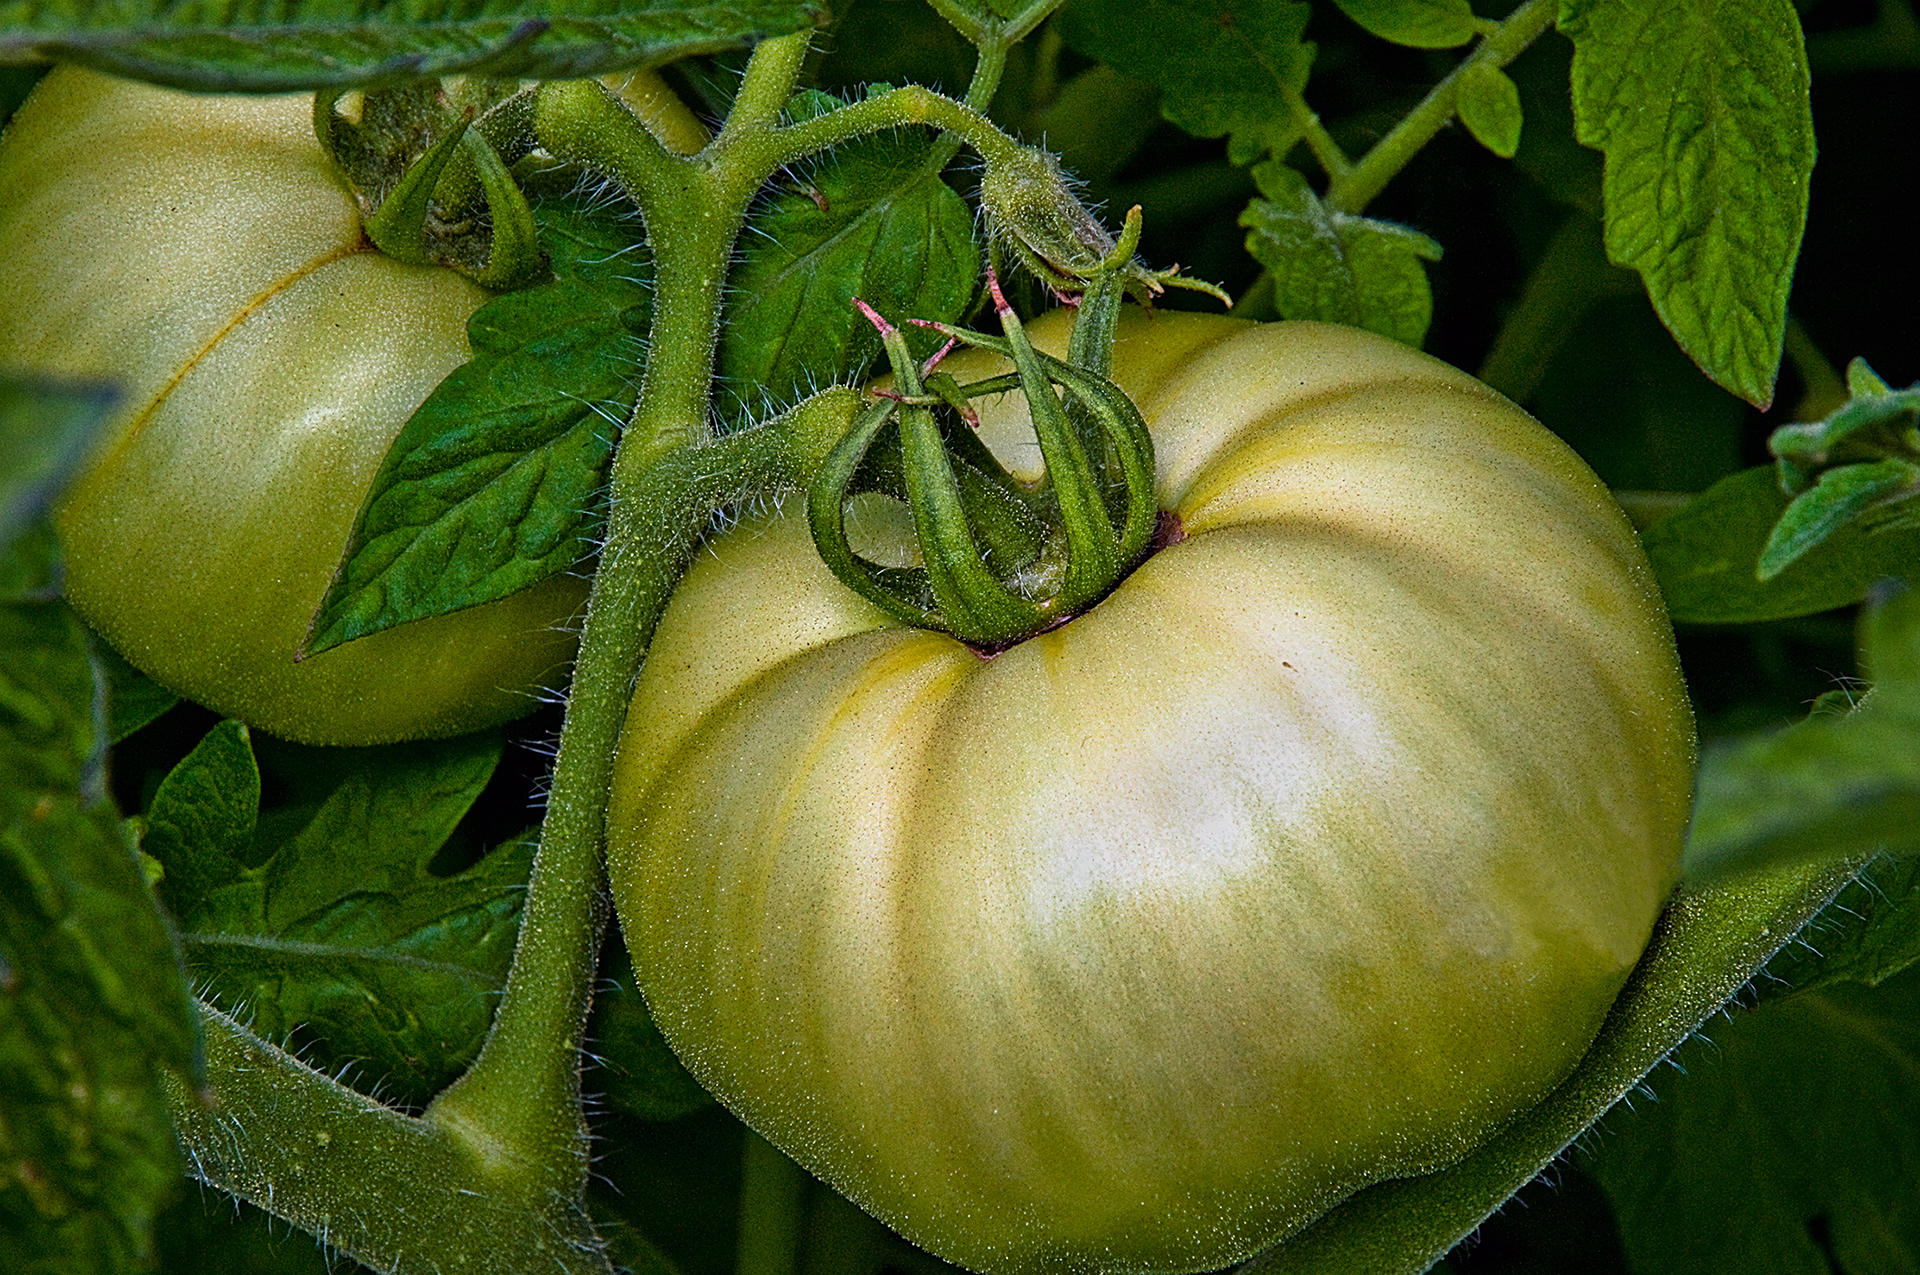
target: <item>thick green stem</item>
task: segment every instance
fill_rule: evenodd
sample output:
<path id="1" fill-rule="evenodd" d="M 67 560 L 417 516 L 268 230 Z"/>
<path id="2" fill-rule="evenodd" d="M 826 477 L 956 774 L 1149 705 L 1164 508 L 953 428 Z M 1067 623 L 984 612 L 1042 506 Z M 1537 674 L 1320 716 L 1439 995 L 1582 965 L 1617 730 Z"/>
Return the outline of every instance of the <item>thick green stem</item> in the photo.
<path id="1" fill-rule="evenodd" d="M 615 754 L 633 682 L 658 619 L 712 512 L 742 492 L 786 489 L 802 482 L 853 416 L 859 397 L 844 387 L 818 395 L 782 419 L 705 445 L 670 452 L 616 480 L 607 541 L 594 587 L 515 958 L 492 1032 L 474 1066 L 431 1105 L 426 1118 L 454 1130 L 481 1156 L 535 1167 L 551 1179 L 551 1190 L 578 1192 L 586 1167 L 586 1139 L 578 1105 L 578 1057 L 605 913 L 601 866 L 605 814 Z"/>
<path id="2" fill-rule="evenodd" d="M 458 1271 L 466 1275 L 521 1275 L 532 1270 L 560 1275 L 613 1275 L 575 1190 L 556 1190 L 518 1165 L 491 1158 L 436 1122 L 410 1118 L 315 1072 L 218 1011 L 202 1007 L 210 1092 L 199 1094 L 178 1078 L 166 1077 L 167 1095 L 180 1141 L 196 1178 L 254 1203 L 324 1240 L 329 1246 L 376 1270 L 408 1275 Z"/>
<path id="3" fill-rule="evenodd" d="M 688 450 L 706 441 L 714 343 L 728 258 L 752 195 L 773 169 L 751 156 L 733 161 L 730 146 L 689 158 L 673 157 L 631 114 L 593 84 L 554 85 L 535 105 L 536 129 L 553 153 L 609 172 L 631 192 L 646 223 L 656 267 L 653 332 L 639 400 L 612 467 L 607 539 L 591 593 L 545 820 L 514 961 L 490 1037 L 470 1070 L 434 1102 L 427 1117 L 461 1133 L 480 1153 L 537 1166 L 556 1190 L 580 1191 L 587 1166 L 587 1136 L 579 1105 L 578 1068 L 595 961 L 606 916 L 601 855 L 613 760 L 631 688 L 655 624 L 712 505 L 741 491 L 792 483 L 792 450 L 781 439 L 772 456 L 755 458 L 750 451 L 774 436 L 756 430 L 729 441 L 725 459 Z M 758 98 L 786 100 L 806 44 L 803 36 L 761 44 L 747 76 Z"/>
<path id="4" fill-rule="evenodd" d="M 1553 24 L 1560 0 L 1525 0 L 1404 118 L 1345 173 L 1334 174 L 1324 198 L 1326 206 L 1338 212 L 1359 213 L 1383 188 L 1455 115 L 1462 78 L 1471 68 L 1481 65 L 1505 67 Z"/>

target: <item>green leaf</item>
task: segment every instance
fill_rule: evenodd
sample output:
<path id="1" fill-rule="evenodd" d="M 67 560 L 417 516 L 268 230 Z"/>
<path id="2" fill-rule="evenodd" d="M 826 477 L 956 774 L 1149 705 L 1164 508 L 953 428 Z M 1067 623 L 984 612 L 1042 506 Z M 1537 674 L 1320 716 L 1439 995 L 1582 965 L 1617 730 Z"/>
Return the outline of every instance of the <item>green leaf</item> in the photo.
<path id="1" fill-rule="evenodd" d="M 1605 153 L 1606 248 L 1612 261 L 1640 272 L 1656 310 L 1674 337 L 1709 377 L 1758 406 L 1769 404 L 1783 347 L 1787 294 L 1805 222 L 1814 149 L 1807 64 L 1799 23 L 1790 0 L 1562 0 L 1560 27 L 1575 43 L 1572 84 L 1578 138 Z"/>
<path id="2" fill-rule="evenodd" d="M 95 653 L 97 667 L 106 684 L 109 740 L 117 744 L 156 720 L 180 702 L 180 697 L 152 680 L 107 646 L 99 646 Z"/>
<path id="3" fill-rule="evenodd" d="M 686 1071 L 655 1024 L 634 979 L 631 963 L 623 945 L 613 944 L 607 958 L 610 968 L 596 994 L 589 1034 L 596 1071 L 595 1088 L 611 1104 L 636 1117 L 651 1121 L 670 1121 L 713 1104 L 714 1100 Z"/>
<path id="4" fill-rule="evenodd" d="M 1756 997 L 1766 999 L 1848 982 L 1876 985 L 1920 962 L 1920 855 L 1881 858 L 1870 864 L 1802 933 L 1801 940 L 1783 949 L 1767 966 L 1766 975 L 1753 984 Z"/>
<path id="5" fill-rule="evenodd" d="M 1275 304 L 1282 318 L 1320 320 L 1359 326 L 1418 347 L 1425 335 L 1432 313 L 1431 291 L 1422 261 L 1437 261 L 1442 253 L 1438 243 L 1408 227 L 1327 209 L 1300 173 L 1276 160 L 1257 166 L 1254 173 L 1266 198 L 1254 200 L 1241 215 L 1240 224 L 1248 228 L 1247 249 L 1276 278 Z"/>
<path id="6" fill-rule="evenodd" d="M 1920 685 L 1897 684 L 1876 690 L 1850 714 L 1818 713 L 1781 732 L 1710 749 L 1702 760 L 1686 868 L 1688 876 L 1703 878 L 1785 860 L 1829 861 L 1864 857 L 1882 850 L 1920 850 Z"/>
<path id="7" fill-rule="evenodd" d="M 1808 718 L 1784 730 L 1711 747 L 1702 760 L 1685 866 L 1688 877 L 1700 879 L 1777 862 L 1863 860 L 1880 852 L 1920 851 L 1920 592 L 1905 590 L 1877 600 L 1865 618 L 1866 658 L 1879 682 L 1855 706 L 1818 705 Z"/>
<path id="8" fill-rule="evenodd" d="M 1863 358 L 1857 357 L 1850 361 L 1846 371 L 1847 384 L 1850 395 L 1855 398 L 1865 398 L 1891 392 L 1889 384 L 1875 372 Z"/>
<path id="9" fill-rule="evenodd" d="M 1920 1257 L 1920 1211 L 1914 1210 L 1911 1165 L 1920 1159 L 1920 976 L 1912 973 L 1877 989 L 1845 985 L 1773 1001 L 1716 1026 L 1652 1081 L 1657 1102 L 1638 1104 L 1632 1116 L 1613 1119 L 1589 1166 L 1612 1200 L 1622 1240 L 1635 1275 L 1752 1271 L 1780 1275 L 1913 1270 Z"/>
<path id="10" fill-rule="evenodd" d="M 1844 527 L 1766 582 L 1756 578 L 1761 551 L 1789 503 L 1771 466 L 1752 468 L 1722 480 L 1674 515 L 1648 528 L 1642 538 L 1672 618 L 1681 623 L 1749 623 L 1808 615 L 1861 601 L 1877 579 L 1911 574 L 1920 558 L 1920 530 L 1907 527 L 1871 533 L 1857 522 Z"/>
<path id="11" fill-rule="evenodd" d="M 929 160 L 934 146 L 920 139 L 873 138 L 845 147 L 806 173 L 807 188 L 782 190 L 765 199 L 751 216 L 729 284 L 732 297 L 718 355 L 718 370 L 738 402 L 736 417 L 756 417 L 771 407 L 789 406 L 820 386 L 846 380 L 880 352 L 879 338 L 851 304 L 856 295 L 893 318 L 957 322 L 970 302 L 980 273 L 973 214 Z"/>
<path id="12" fill-rule="evenodd" d="M 0 605 L 0 1244 L 9 1272 L 135 1271 L 144 1267 L 154 1215 L 179 1181 L 178 1156 L 157 1081 L 156 1066 L 193 1078 L 199 1071 L 198 1039 L 176 942 L 158 910 L 114 810 L 101 791 L 99 711 L 85 630 L 63 604 Z"/>
<path id="13" fill-rule="evenodd" d="M 196 90 L 273 91 L 391 83 L 464 72 L 506 78 L 587 77 L 622 66 L 653 65 L 814 26 L 820 13 L 816 5 L 782 0 L 480 0 L 453 10 L 432 0 L 307 0 L 306 4 L 246 0 L 219 7 L 169 4 L 164 0 L 0 0 L 0 61 L 53 59 L 79 62 L 122 75 Z"/>
<path id="14" fill-rule="evenodd" d="M 255 818 L 259 780 L 245 730 L 230 722 L 216 728 L 165 780 L 151 805 L 146 848 L 165 868 L 164 882 L 182 917 L 190 966 L 216 999 L 243 1008 L 257 1030 L 272 1037 L 300 1030 L 316 1038 L 312 1053 L 330 1064 L 360 1063 L 367 1083 L 405 1101 L 425 1101 L 472 1060 L 486 1031 L 511 955 L 532 854 L 531 838 L 516 839 L 454 875 L 437 875 L 431 868 L 500 760 L 501 739 L 488 733 L 445 742 L 336 753 L 296 749 L 295 764 L 332 763 L 320 798 Z"/>
<path id="15" fill-rule="evenodd" d="M 1469 43 L 1481 30 L 1467 0 L 1336 0 L 1337 6 L 1349 18 L 1375 36 L 1402 45 L 1419 48 L 1449 48 Z"/>
<path id="16" fill-rule="evenodd" d="M 1523 126 L 1523 112 L 1518 87 L 1501 69 L 1488 63 L 1475 63 L 1466 69 L 1459 83 L 1457 110 L 1460 120 L 1482 145 L 1500 158 L 1512 158 L 1518 150 Z"/>
<path id="17" fill-rule="evenodd" d="M 1162 89 L 1162 114 L 1178 127 L 1201 138 L 1230 137 L 1229 154 L 1235 163 L 1248 164 L 1266 154 L 1284 155 L 1299 137 L 1305 122 L 1296 106 L 1311 69 L 1314 46 L 1302 39 L 1312 9 L 1294 0 L 1216 0 L 1206 3 L 1161 0 L 1072 0 L 1056 20 L 1067 44 L 1076 51 Z"/>
<path id="18" fill-rule="evenodd" d="M 1356 1194 L 1279 1246 L 1241 1267 L 1236 1275 L 1391 1275 L 1424 1271 L 1547 1166 L 1727 1000 L 1848 879 L 1848 870 L 1792 864 L 1701 887 L 1683 887 L 1662 917 L 1651 944 L 1585 1058 L 1549 1097 L 1456 1164 L 1435 1174 L 1383 1182 Z"/>
<path id="19" fill-rule="evenodd" d="M 495 298 L 474 314 L 467 325 L 475 357 L 446 378 L 408 420 L 375 477 L 343 563 L 314 620 L 306 651 L 310 655 L 390 627 L 503 598 L 574 566 L 595 551 L 602 532 L 605 474 L 614 441 L 636 397 L 643 339 L 650 315 L 651 262 L 634 216 L 579 197 L 544 201 L 535 210 L 555 277 L 549 284 Z"/>
<path id="20" fill-rule="evenodd" d="M 161 863 L 166 872 L 159 886 L 162 898 L 178 916 L 191 916 L 214 888 L 245 878 L 259 814 L 261 782 L 247 727 L 236 720 L 221 721 L 162 781 L 148 807 L 140 849 Z"/>
<path id="21" fill-rule="evenodd" d="M 1793 499 L 1772 530 L 1758 560 L 1757 575 L 1762 582 L 1769 581 L 1845 527 L 1861 523 L 1862 519 L 1892 502 L 1920 493 L 1920 464 L 1902 457 L 1844 465 L 1822 473 L 1816 485 Z"/>
<path id="22" fill-rule="evenodd" d="M 115 401 L 112 390 L 102 385 L 59 385 L 0 376 L 0 550 L 46 510 L 53 497 L 75 471 Z"/>
<path id="23" fill-rule="evenodd" d="M 9 543 L 0 544 L 0 603 L 51 601 L 60 595 L 59 542 L 48 520 L 42 519 L 27 524 L 18 531 Z"/>
<path id="24" fill-rule="evenodd" d="M 1780 462 L 1785 485 L 1792 491 L 1805 490 L 1807 473 L 1829 466 L 1899 454 L 1914 455 L 1920 448 L 1920 436 L 1914 429 L 1920 418 L 1920 386 L 1892 391 L 1858 359 L 1849 369 L 1850 399 L 1820 421 L 1791 423 L 1775 430 L 1768 439 L 1769 450 Z"/>

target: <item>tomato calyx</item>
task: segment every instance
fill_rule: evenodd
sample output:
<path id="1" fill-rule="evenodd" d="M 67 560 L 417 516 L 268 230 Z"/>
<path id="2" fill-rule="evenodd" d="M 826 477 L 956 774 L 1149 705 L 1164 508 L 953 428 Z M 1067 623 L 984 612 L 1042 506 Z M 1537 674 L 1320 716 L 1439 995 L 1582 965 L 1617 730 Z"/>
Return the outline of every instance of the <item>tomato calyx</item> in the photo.
<path id="1" fill-rule="evenodd" d="M 341 111 L 342 91 L 318 93 L 314 103 L 314 132 L 361 204 L 367 237 L 380 252 L 404 263 L 448 266 L 497 291 L 523 286 L 543 276 L 546 266 L 530 204 L 508 167 L 532 152 L 532 91 L 504 81 L 462 80 L 449 91 L 430 84 L 369 92 L 358 103 L 357 119 Z"/>
<path id="2" fill-rule="evenodd" d="M 1158 526 L 1152 441 L 1138 411 L 1113 382 L 1088 369 L 1039 353 L 989 275 L 1005 336 L 998 338 L 937 324 L 949 343 L 923 366 L 914 360 L 899 329 L 857 301 L 878 329 L 894 369 L 895 389 L 880 394 L 833 451 L 808 488 L 808 516 L 815 544 L 839 579 L 906 624 L 945 631 L 980 651 L 993 653 L 1066 622 L 1104 597 L 1149 551 Z M 1025 395 L 1046 469 L 1040 481 L 1027 483 L 1012 476 L 973 434 L 970 399 L 1011 389 Z M 845 519 L 848 498 L 871 489 L 904 501 L 910 511 L 923 566 L 882 566 L 858 556 L 849 545 Z M 963 386 L 935 369 L 940 358 L 960 341 L 993 350 L 1013 361 L 1015 373 Z M 898 446 L 876 446 L 889 430 Z"/>

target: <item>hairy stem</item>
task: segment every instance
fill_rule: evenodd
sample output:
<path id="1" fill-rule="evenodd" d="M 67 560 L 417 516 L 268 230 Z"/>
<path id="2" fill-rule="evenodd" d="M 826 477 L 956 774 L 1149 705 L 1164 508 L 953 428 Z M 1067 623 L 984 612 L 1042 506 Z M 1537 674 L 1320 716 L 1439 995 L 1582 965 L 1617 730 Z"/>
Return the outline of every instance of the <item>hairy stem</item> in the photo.
<path id="1" fill-rule="evenodd" d="M 1553 24 L 1559 0 L 1525 0 L 1405 117 L 1345 173 L 1334 174 L 1324 198 L 1326 206 L 1339 212 L 1359 213 L 1383 188 L 1455 115 L 1462 78 L 1469 69 L 1483 64 L 1502 68 L 1516 58 Z"/>
<path id="2" fill-rule="evenodd" d="M 411 1118 L 313 1072 L 297 1059 L 254 1036 L 225 1014 L 202 1005 L 210 1089 L 202 1095 L 174 1076 L 164 1079 L 178 1135 L 195 1177 L 267 1209 L 373 1269 L 403 1275 L 458 1271 L 471 1275 L 515 1275 L 532 1270 L 562 1275 L 613 1275 L 575 1191 L 555 1191 L 517 1171 L 519 1166 L 485 1158 L 468 1142 L 432 1121 Z"/>
<path id="3" fill-rule="evenodd" d="M 674 157 L 596 85 L 560 86 L 536 106 L 536 127 L 554 153 L 610 172 L 632 193 L 646 224 L 656 263 L 656 308 L 639 401 L 612 465 L 608 534 L 590 597 L 545 819 L 515 955 L 492 1031 L 473 1067 L 434 1102 L 427 1115 L 490 1154 L 536 1166 L 556 1190 L 581 1191 L 587 1167 L 587 1135 L 579 1103 L 578 1069 L 595 961 L 606 917 L 601 849 L 614 757 L 632 685 L 657 619 L 714 504 L 748 485 L 783 480 L 743 466 L 745 455 L 687 468 L 683 460 L 707 439 L 714 342 L 728 257 L 752 196 L 771 171 L 718 142 L 696 158 Z M 749 117 L 789 95 L 805 49 L 805 35 L 763 42 L 748 67 Z M 749 137 L 767 124 L 740 126 Z"/>

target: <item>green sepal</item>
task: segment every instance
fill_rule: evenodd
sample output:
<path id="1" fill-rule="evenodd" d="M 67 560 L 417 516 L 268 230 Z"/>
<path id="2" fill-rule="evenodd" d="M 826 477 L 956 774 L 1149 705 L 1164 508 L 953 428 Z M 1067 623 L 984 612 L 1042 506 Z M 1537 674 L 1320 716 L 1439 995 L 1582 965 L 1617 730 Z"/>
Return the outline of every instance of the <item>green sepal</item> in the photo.
<path id="1" fill-rule="evenodd" d="M 385 255 L 409 264 L 434 264 L 435 258 L 429 248 L 426 226 L 431 200 L 443 170 L 458 151 L 470 121 L 461 119 L 406 170 L 398 184 L 365 221 L 365 231 L 370 241 Z"/>
<path id="2" fill-rule="evenodd" d="M 462 151 L 473 161 L 490 214 L 492 234 L 489 255 L 484 266 L 472 275 L 483 287 L 505 291 L 533 281 L 545 273 L 546 261 L 540 245 L 538 230 L 529 201 L 508 170 L 500 154 L 478 128 L 465 130 L 461 138 Z"/>

